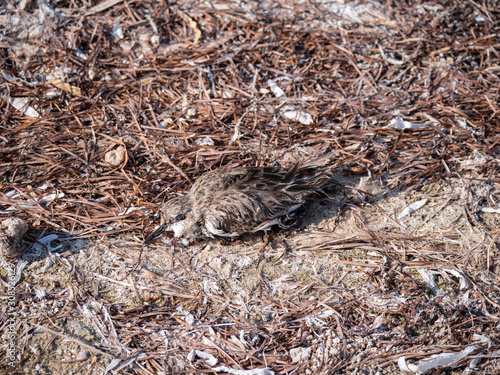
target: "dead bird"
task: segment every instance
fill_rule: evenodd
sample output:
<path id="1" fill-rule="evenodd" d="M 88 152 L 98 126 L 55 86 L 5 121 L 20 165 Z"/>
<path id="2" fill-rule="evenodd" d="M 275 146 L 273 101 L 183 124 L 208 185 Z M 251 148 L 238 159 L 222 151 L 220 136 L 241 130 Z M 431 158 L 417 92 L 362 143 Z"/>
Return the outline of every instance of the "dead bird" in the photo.
<path id="1" fill-rule="evenodd" d="M 175 237 L 184 238 L 186 243 L 202 238 L 212 238 L 216 237 L 235 238 L 243 234 L 269 230 L 274 224 L 286 229 L 286 219 L 309 201 L 322 194 L 322 188 L 331 181 L 335 170 L 331 156 L 326 155 L 302 163 L 297 163 L 290 168 L 272 167 L 240 167 L 235 169 L 209 172 L 199 178 L 186 195 L 173 198 L 163 205 L 161 211 L 161 225 L 156 231 L 146 238 L 145 244 L 167 231 L 173 232 Z"/>

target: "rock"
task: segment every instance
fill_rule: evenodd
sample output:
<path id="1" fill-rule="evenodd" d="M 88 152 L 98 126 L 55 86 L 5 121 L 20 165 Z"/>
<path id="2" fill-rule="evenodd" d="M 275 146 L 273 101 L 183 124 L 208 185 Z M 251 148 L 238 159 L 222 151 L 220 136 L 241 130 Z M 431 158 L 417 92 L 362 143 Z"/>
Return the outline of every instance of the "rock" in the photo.
<path id="1" fill-rule="evenodd" d="M 305 347 L 297 347 L 299 348 L 294 348 L 289 351 L 290 356 L 292 360 L 292 363 L 298 363 L 308 359 L 311 355 L 312 351 L 312 347 L 303 348 Z"/>
<path id="2" fill-rule="evenodd" d="M 88 359 L 92 356 L 91 355 L 89 351 L 80 351 L 77 356 L 76 359 L 78 361 L 83 361 Z"/>
<path id="3" fill-rule="evenodd" d="M 28 231 L 28 227 L 25 221 L 19 218 L 15 217 L 10 217 L 0 222 L 0 256 L 7 258 L 14 258 L 20 254 L 23 248 L 23 244 L 22 239 L 23 235 Z"/>
<path id="4" fill-rule="evenodd" d="M 287 118 L 288 119 L 299 122 L 304 125 L 310 125 L 314 122 L 313 118 L 309 113 L 302 111 L 287 111 L 283 113 L 283 116 Z"/>
<path id="5" fill-rule="evenodd" d="M 111 165 L 115 167 L 119 166 L 120 165 L 124 162 L 126 161 L 126 150 L 124 146 L 119 146 L 119 147 L 106 153 L 105 156 L 105 161 Z"/>

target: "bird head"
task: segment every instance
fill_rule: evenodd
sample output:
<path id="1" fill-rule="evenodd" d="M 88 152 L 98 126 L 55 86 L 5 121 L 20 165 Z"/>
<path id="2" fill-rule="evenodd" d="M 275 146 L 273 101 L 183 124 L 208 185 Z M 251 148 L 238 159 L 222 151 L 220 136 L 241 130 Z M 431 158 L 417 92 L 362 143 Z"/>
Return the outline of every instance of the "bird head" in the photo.
<path id="1" fill-rule="evenodd" d="M 178 232 L 179 224 L 184 221 L 191 210 L 191 205 L 185 196 L 180 196 L 174 198 L 163 204 L 161 212 L 161 224 L 159 228 L 149 236 L 145 239 L 144 243 L 147 244 L 152 240 L 167 231 L 174 231 L 175 236 L 179 238 Z"/>

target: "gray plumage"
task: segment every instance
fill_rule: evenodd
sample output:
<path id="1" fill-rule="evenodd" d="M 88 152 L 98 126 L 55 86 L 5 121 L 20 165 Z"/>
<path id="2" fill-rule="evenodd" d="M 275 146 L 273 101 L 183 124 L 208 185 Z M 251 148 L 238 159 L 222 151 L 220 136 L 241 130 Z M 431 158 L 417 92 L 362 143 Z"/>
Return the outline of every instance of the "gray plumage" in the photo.
<path id="1" fill-rule="evenodd" d="M 175 237 L 183 237 L 189 241 L 203 237 L 236 237 L 242 234 L 266 230 L 275 224 L 284 227 L 283 220 L 314 197 L 322 192 L 322 188 L 332 179 L 334 168 L 331 157 L 323 156 L 301 164 L 299 163 L 288 169 L 277 167 L 244 167 L 227 170 L 209 172 L 200 177 L 186 195 L 174 198 L 165 203 L 162 208 L 162 226 L 145 240 L 146 244 L 165 231 L 173 231 Z"/>

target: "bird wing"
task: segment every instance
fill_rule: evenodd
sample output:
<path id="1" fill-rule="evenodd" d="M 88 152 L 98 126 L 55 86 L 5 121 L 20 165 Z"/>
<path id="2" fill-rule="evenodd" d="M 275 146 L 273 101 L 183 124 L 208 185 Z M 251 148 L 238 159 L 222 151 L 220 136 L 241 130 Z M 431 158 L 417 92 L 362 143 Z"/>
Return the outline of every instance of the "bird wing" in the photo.
<path id="1" fill-rule="evenodd" d="M 325 158 L 319 158 L 304 164 L 296 164 L 288 170 L 274 167 L 249 167 L 211 173 L 206 177 L 218 181 L 210 186 L 203 181 L 199 183 L 205 189 L 198 196 L 194 198 L 194 202 L 200 202 L 200 209 L 206 229 L 212 235 L 228 237 L 235 237 L 243 233 L 262 230 L 279 223 L 281 218 L 298 209 L 313 194 L 321 191 L 321 187 L 332 177 L 332 169 Z M 194 185 L 192 190 L 196 190 Z"/>
<path id="2" fill-rule="evenodd" d="M 298 194 L 306 196 L 320 189 L 322 185 L 332 178 L 334 168 L 331 167 L 332 156 L 323 156 L 318 158 L 311 160 L 303 164 L 297 163 L 287 170 L 279 167 L 243 167 L 220 171 L 213 171 L 205 174 L 198 179 L 192 187 L 190 193 L 193 202 L 209 202 L 217 198 L 217 196 L 235 186 L 252 188 L 257 190 L 272 191 L 279 191 L 288 192 L 293 195 Z"/>
<path id="3" fill-rule="evenodd" d="M 240 168 L 242 167 L 229 170 L 215 171 L 208 172 L 196 180 L 190 191 L 191 199 L 194 204 L 202 205 L 209 204 L 216 196 L 225 191 L 230 187 L 239 181 L 248 177 L 248 168 Z"/>
<path id="4" fill-rule="evenodd" d="M 305 201 L 296 199 L 291 195 L 283 191 L 277 190 L 256 189 L 255 187 L 243 189 L 238 186 L 234 186 L 218 194 L 209 206 L 205 208 L 202 214 L 207 231 L 215 236 L 235 237 L 243 233 L 256 231 L 265 229 L 273 225 L 278 223 L 278 219 L 298 209 Z"/>

